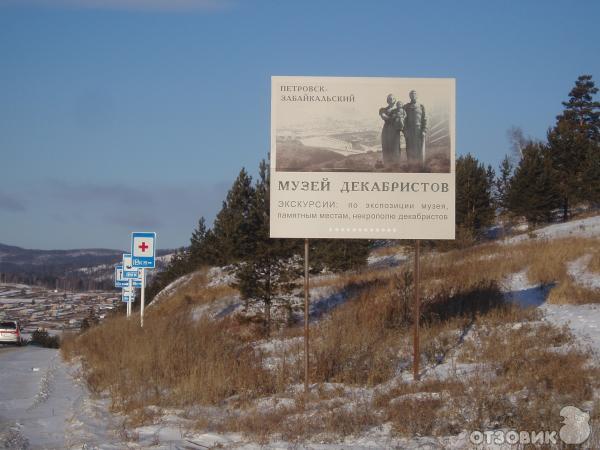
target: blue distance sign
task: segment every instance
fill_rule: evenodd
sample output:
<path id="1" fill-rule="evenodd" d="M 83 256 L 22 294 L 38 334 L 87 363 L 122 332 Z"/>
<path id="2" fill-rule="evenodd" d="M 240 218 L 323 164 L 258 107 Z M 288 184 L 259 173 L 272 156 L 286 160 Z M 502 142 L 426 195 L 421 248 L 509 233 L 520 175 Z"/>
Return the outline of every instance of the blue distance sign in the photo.
<path id="1" fill-rule="evenodd" d="M 127 281 L 128 285 L 124 288 L 122 290 L 122 301 L 125 302 L 129 302 L 129 301 L 133 302 L 135 297 L 135 291 L 132 285 L 131 284 L 130 280 Z"/>
<path id="2" fill-rule="evenodd" d="M 131 252 L 132 258 L 132 267 L 137 268 L 155 268 L 155 254 L 156 232 L 134 232 L 132 235 L 132 248 Z"/>
<path id="3" fill-rule="evenodd" d="M 128 283 L 124 281 L 123 276 L 123 267 L 122 265 L 118 265 L 116 266 L 115 267 L 115 287 L 120 288 L 124 287 L 128 285 Z M 121 284 L 126 283 L 125 286 Z"/>
<path id="4" fill-rule="evenodd" d="M 139 277 L 138 269 L 133 267 L 132 264 L 132 258 L 131 254 L 123 254 L 123 278 L 126 279 L 134 279 Z"/>
<path id="5" fill-rule="evenodd" d="M 133 269 L 135 270 L 127 271 L 123 271 L 123 278 L 126 279 L 141 280 L 141 276 L 140 269 Z"/>

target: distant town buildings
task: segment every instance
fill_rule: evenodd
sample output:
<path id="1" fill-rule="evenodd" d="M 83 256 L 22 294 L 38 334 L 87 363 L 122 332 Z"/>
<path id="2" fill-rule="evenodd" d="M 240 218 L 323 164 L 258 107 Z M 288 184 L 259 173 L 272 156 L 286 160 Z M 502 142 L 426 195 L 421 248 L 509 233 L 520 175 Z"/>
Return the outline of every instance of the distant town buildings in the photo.
<path id="1" fill-rule="evenodd" d="M 20 321 L 24 334 L 29 334 L 39 328 L 44 328 L 51 334 L 59 334 L 64 331 L 79 331 L 84 319 L 92 313 L 100 320 L 106 317 L 107 313 L 117 308 L 121 300 L 119 295 L 115 292 L 68 292 L 16 284 L 0 283 L 0 320 L 16 320 Z"/>

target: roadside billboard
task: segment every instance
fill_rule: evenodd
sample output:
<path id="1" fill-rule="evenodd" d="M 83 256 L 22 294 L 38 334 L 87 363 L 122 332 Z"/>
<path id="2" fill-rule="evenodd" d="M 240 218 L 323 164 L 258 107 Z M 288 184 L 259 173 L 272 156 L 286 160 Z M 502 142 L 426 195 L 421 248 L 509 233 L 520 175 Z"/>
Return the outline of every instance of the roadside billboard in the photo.
<path id="1" fill-rule="evenodd" d="M 455 239 L 455 79 L 423 78 L 289 77 L 272 77 L 271 118 L 271 187 L 270 236 L 277 238 L 441 239 Z"/>

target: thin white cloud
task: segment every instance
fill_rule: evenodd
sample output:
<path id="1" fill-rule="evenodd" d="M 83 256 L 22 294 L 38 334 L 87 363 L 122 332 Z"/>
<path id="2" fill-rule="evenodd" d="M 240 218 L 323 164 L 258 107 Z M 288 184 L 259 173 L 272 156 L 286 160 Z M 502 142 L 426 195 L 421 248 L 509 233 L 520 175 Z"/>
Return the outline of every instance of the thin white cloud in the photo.
<path id="1" fill-rule="evenodd" d="M 171 11 L 175 12 L 198 11 L 208 12 L 221 10 L 229 8 L 232 4 L 232 0 L 0 0 L 0 6 L 31 6 L 84 9 L 126 10 L 133 11 L 162 11 L 166 12 Z"/>

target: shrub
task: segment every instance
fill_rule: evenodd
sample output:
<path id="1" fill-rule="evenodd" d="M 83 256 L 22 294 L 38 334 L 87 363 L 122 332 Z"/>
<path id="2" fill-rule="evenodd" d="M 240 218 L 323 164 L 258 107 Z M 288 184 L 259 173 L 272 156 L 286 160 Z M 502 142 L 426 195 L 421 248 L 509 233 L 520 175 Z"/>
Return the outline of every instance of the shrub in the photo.
<path id="1" fill-rule="evenodd" d="M 50 335 L 47 330 L 39 328 L 33 332 L 32 337 L 30 343 L 36 345 L 47 348 L 59 348 L 60 344 L 60 338 L 56 335 Z"/>

